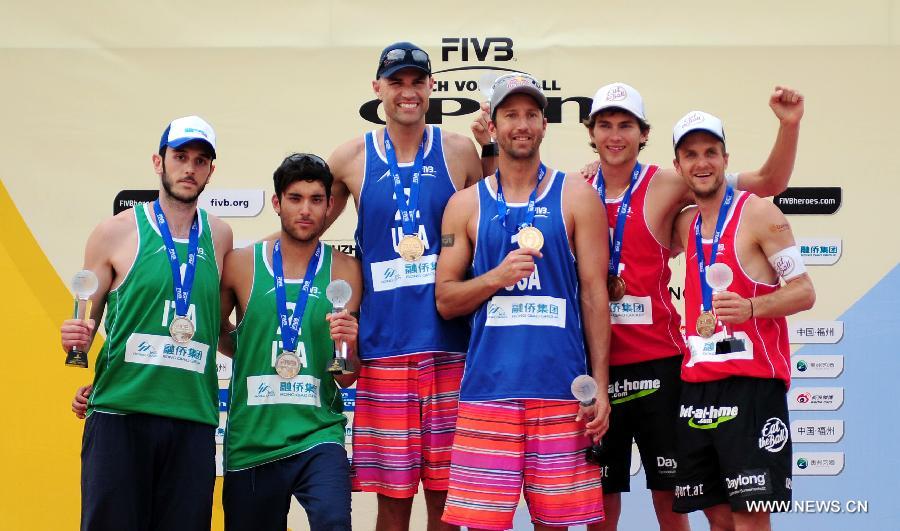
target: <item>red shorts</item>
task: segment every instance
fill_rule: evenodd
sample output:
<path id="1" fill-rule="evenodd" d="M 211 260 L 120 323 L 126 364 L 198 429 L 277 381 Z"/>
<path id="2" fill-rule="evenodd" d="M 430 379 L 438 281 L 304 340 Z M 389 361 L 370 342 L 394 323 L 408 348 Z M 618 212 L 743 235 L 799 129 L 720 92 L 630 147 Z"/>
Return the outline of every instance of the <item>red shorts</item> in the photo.
<path id="1" fill-rule="evenodd" d="M 443 521 L 451 524 L 503 531 L 512 527 L 514 514 L 523 488 L 533 523 L 550 526 L 567 526 L 594 523 L 604 518 L 600 467 L 586 461 L 585 450 L 592 443 L 584 433 L 584 424 L 574 421 L 579 407 L 576 401 L 565 400 L 517 399 L 476 402 L 461 402 L 453 448 L 449 488 Z"/>
<path id="2" fill-rule="evenodd" d="M 363 361 L 357 386 L 352 439 L 352 488 L 358 491 L 374 492 L 397 498 L 408 498 L 416 494 L 420 480 L 426 490 L 448 490 L 450 455 L 456 421 L 459 387 L 464 367 L 465 355 L 444 353 L 426 353 Z"/>

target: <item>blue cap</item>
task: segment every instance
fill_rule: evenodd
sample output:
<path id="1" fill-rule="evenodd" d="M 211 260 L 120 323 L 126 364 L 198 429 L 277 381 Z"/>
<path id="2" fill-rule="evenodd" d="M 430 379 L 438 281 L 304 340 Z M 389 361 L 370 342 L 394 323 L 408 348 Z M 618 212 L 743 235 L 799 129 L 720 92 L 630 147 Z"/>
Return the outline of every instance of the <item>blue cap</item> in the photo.
<path id="1" fill-rule="evenodd" d="M 178 148 L 190 142 L 199 141 L 206 143 L 212 149 L 212 157 L 215 158 L 216 154 L 216 135 L 211 125 L 200 117 L 196 116 L 187 116 L 172 121 L 167 127 L 163 133 L 160 142 L 160 150 L 165 146 L 174 148 Z"/>
<path id="2" fill-rule="evenodd" d="M 430 59 L 427 53 L 416 45 L 409 42 L 397 42 L 384 48 L 381 53 L 376 74 L 376 79 L 390 76 L 400 70 L 406 68 L 413 68 L 421 71 L 429 75 L 431 74 L 431 66 Z"/>

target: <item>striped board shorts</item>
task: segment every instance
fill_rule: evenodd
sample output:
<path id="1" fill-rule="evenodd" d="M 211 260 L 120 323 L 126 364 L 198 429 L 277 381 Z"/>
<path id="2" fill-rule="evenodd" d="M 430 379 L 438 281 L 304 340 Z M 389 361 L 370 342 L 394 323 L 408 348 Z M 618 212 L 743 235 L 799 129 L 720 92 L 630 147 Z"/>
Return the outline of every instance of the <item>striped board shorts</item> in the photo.
<path id="1" fill-rule="evenodd" d="M 592 443 L 584 433 L 584 424 L 575 420 L 579 404 L 573 400 L 510 399 L 460 403 L 456 434 L 453 445 L 449 490 L 443 519 L 445 523 L 495 530 L 509 529 L 524 486 L 524 496 L 534 523 L 551 526 L 567 526 L 594 523 L 604 519 L 600 467 L 586 461 L 585 449 Z"/>
<path id="2" fill-rule="evenodd" d="M 353 490 L 377 493 L 396 498 L 409 498 L 416 494 L 420 480 L 425 490 L 447 491 L 451 449 L 456 421 L 459 389 L 464 367 L 465 355 L 439 352 L 417 354 L 363 361 L 357 385 L 352 441 L 353 449 L 351 482 Z"/>

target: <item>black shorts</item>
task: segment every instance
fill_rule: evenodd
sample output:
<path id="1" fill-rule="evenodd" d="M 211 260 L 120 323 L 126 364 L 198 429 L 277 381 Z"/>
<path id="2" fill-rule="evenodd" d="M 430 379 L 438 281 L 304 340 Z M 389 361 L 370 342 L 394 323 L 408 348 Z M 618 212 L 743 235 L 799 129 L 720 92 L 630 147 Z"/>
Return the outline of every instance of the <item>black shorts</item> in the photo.
<path id="1" fill-rule="evenodd" d="M 791 461 L 792 455 L 785 385 L 781 380 L 738 377 L 703 383 L 684 383 L 677 427 L 678 467 L 674 507 L 675 512 L 685 513 L 728 502 L 733 511 L 749 511 L 749 501 L 791 501 Z"/>
<path id="2" fill-rule="evenodd" d="M 120 415 L 93 412 L 85 423 L 82 447 L 82 502 L 81 530 L 143 530 L 208 531 L 211 526 L 213 491 L 215 480 L 215 426 L 190 421 L 143 414 Z"/>
<path id="3" fill-rule="evenodd" d="M 645 471 L 647 488 L 653 490 L 673 490 L 675 484 L 676 462 L 674 434 L 681 388 L 680 371 L 682 356 L 675 356 L 640 363 L 610 367 L 610 390 L 609 398 L 611 404 L 610 427 L 603 439 L 604 450 L 600 460 L 603 472 L 603 491 L 608 494 L 630 491 L 630 474 L 633 440 L 637 443 Z"/>

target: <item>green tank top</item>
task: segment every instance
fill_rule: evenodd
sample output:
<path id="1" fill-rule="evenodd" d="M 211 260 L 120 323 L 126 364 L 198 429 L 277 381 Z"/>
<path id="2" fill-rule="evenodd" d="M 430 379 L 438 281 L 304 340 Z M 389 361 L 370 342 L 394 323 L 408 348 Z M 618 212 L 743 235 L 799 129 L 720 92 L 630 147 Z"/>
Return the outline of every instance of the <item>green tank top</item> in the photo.
<path id="1" fill-rule="evenodd" d="M 347 420 L 343 413 L 343 403 L 335 381 L 327 369 L 333 357 L 333 345 L 326 316 L 333 309 L 325 295 L 326 287 L 331 280 L 332 248 L 323 244 L 321 259 L 311 287 L 307 305 L 301 321 L 297 353 L 303 364 L 301 372 L 291 380 L 281 378 L 275 371 L 274 362 L 281 349 L 279 320 L 274 289 L 274 278 L 266 249 L 273 242 L 260 242 L 254 245 L 254 269 L 251 293 L 242 319 L 233 334 L 235 348 L 231 386 L 231 397 L 225 437 L 225 469 L 231 471 L 241 470 L 294 455 L 322 443 L 344 444 L 344 430 Z M 288 311 L 292 312 L 303 279 L 285 281 Z"/>
<path id="2" fill-rule="evenodd" d="M 170 338 L 168 327 L 175 315 L 173 280 L 163 240 L 154 222 L 149 205 L 139 205 L 134 210 L 138 234 L 138 248 L 134 263 L 122 283 L 108 294 L 105 325 L 107 339 L 97 358 L 93 390 L 90 397 L 88 415 L 96 411 L 110 413 L 144 413 L 193 421 L 218 426 L 218 388 L 215 356 L 217 348 L 220 318 L 219 274 L 214 245 L 206 212 L 198 209 L 200 230 L 195 278 L 188 315 L 195 325 L 195 335 L 189 343 L 179 344 Z M 187 253 L 187 241 L 175 241 L 178 258 L 184 264 Z"/>

